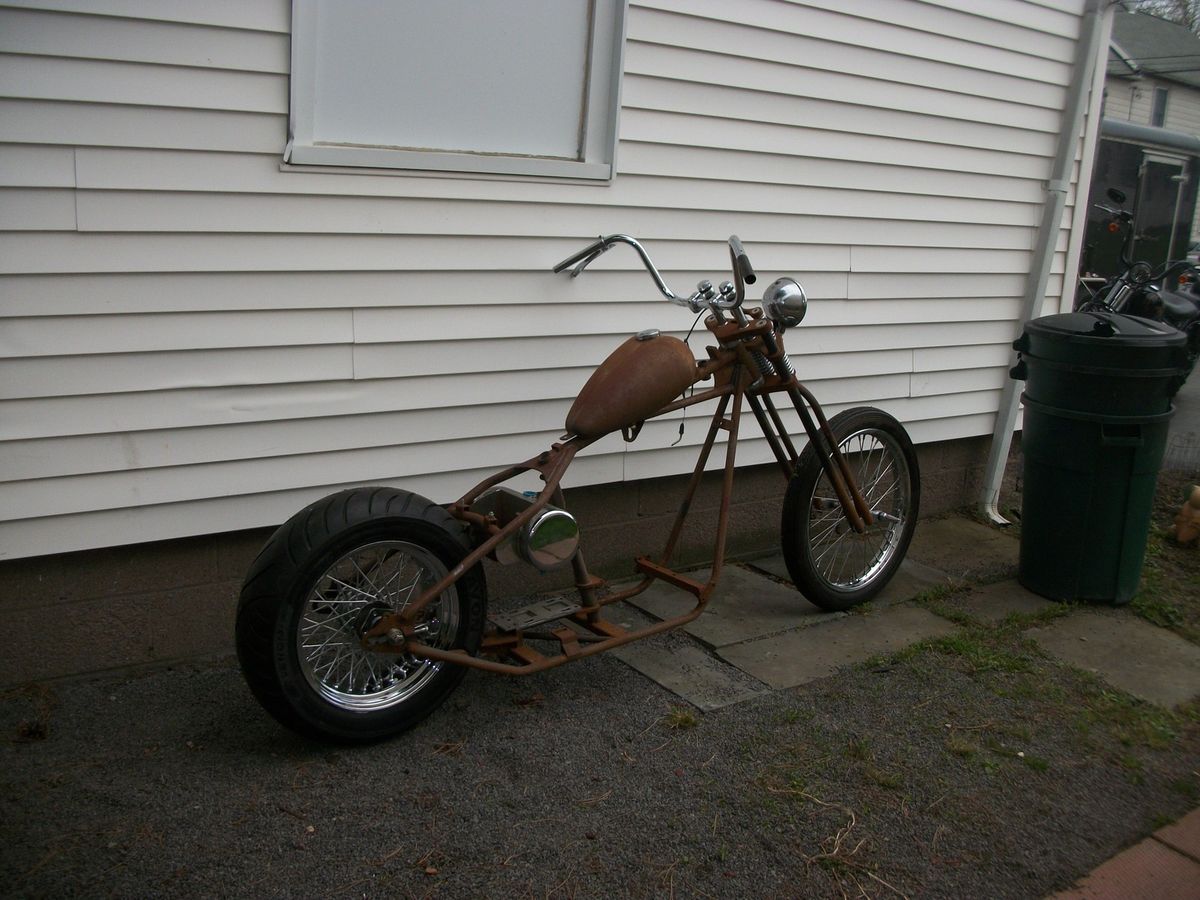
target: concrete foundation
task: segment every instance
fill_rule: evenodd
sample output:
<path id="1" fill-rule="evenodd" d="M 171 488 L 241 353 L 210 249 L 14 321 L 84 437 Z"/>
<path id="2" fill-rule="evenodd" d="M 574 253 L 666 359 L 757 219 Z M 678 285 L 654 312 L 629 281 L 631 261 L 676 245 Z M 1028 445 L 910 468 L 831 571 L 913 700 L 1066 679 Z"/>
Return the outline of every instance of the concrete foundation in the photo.
<path id="1" fill-rule="evenodd" d="M 7 651 L 0 659 L 0 685 L 120 668 L 232 654 L 235 608 L 243 574 L 269 535 L 270 528 L 2 562 L 0 582 L 6 586 L 0 609 L 8 632 Z M 604 577 L 628 577 L 634 556 L 660 552 L 688 478 L 674 477 L 566 490 L 567 505 L 580 522 L 588 567 Z M 981 486 L 988 441 L 987 437 L 919 446 L 922 476 L 921 516 L 935 515 L 972 503 Z M 731 512 L 728 555 L 748 556 L 777 550 L 780 511 L 786 483 L 774 465 L 739 469 Z M 676 562 L 684 566 L 711 560 L 720 487 L 720 473 L 709 473 L 700 491 Z M 570 586 L 570 569 L 542 576 L 527 566 L 502 567 L 488 563 L 489 592 L 494 599 Z"/>

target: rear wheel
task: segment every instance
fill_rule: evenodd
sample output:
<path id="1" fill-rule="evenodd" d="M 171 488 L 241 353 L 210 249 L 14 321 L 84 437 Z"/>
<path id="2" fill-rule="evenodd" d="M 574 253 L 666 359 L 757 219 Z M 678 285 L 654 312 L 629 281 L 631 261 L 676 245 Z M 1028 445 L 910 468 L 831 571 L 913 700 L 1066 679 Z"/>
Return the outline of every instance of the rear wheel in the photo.
<path id="1" fill-rule="evenodd" d="M 462 561 L 469 549 L 455 520 L 433 502 L 407 492 L 383 488 L 360 488 L 329 496 L 296 514 L 276 532 L 255 562 L 243 586 L 236 627 L 239 660 L 249 686 L 264 708 L 283 724 L 304 735 L 350 741 L 371 740 L 399 732 L 419 722 L 444 701 L 465 675 L 464 667 L 418 659 L 407 653 L 380 653 L 363 646 L 362 637 L 382 616 L 401 611 Z M 441 649 L 477 652 L 486 611 L 486 588 L 479 566 L 467 572 L 422 611 L 415 630 L 419 642 Z"/>
<path id="2" fill-rule="evenodd" d="M 911 540 L 919 509 L 920 479 L 915 449 L 901 423 L 880 410 L 864 407 L 843 411 L 829 421 L 839 447 L 876 521 L 861 535 L 849 525 L 812 441 L 804 450 L 785 494 L 781 532 L 784 558 L 793 582 L 809 601 L 825 610 L 843 610 L 869 600 L 881 591 L 899 567 Z"/>

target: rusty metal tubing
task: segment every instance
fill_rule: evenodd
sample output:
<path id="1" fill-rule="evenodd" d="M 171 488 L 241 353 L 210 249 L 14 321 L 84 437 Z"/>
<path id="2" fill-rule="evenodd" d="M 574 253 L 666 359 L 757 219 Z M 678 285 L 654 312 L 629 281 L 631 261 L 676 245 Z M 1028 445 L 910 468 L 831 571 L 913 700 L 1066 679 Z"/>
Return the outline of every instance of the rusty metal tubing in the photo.
<path id="1" fill-rule="evenodd" d="M 430 647 L 419 643 L 409 643 L 405 649 L 415 657 L 456 664 L 500 674 L 513 675 L 525 675 L 537 673 L 570 662 L 607 651 L 643 638 L 670 630 L 693 621 L 701 614 L 707 605 L 707 598 L 701 598 L 690 612 L 681 616 L 656 623 L 638 631 L 634 631 L 596 643 L 590 643 L 571 656 L 564 654 L 545 658 L 541 661 L 518 666 L 471 656 L 464 651 L 448 651 Z"/>
<path id="2" fill-rule="evenodd" d="M 729 516 L 735 468 L 735 461 L 740 423 L 742 400 L 745 392 L 742 373 L 735 371 L 734 383 L 736 387 L 730 420 L 725 469 L 715 544 L 714 561 L 710 578 L 704 590 L 704 598 L 715 588 L 723 568 Z"/>
<path id="3" fill-rule="evenodd" d="M 576 590 L 585 608 L 589 620 L 594 620 L 598 615 L 600 604 L 596 596 L 596 591 L 606 583 L 601 579 L 592 577 L 586 566 L 581 547 L 577 547 L 576 552 L 570 557 Z M 552 502 L 561 509 L 566 509 L 565 496 L 559 483 L 554 489 L 551 496 Z"/>
<path id="4" fill-rule="evenodd" d="M 511 466 L 490 476 L 478 484 L 465 494 L 451 506 L 452 510 L 470 506 L 483 492 L 492 487 L 500 484 L 537 467 L 536 462 L 541 459 L 541 454 L 525 463 Z"/>
<path id="5" fill-rule="evenodd" d="M 804 391 L 796 378 L 791 376 L 786 388 L 793 405 L 797 412 L 813 445 L 817 450 L 819 460 L 833 487 L 847 520 L 858 533 L 865 533 L 865 525 L 844 478 L 841 468 L 832 464 L 830 460 L 837 450 L 831 431 L 828 427 L 823 431 L 819 428 L 804 403 Z"/>
<path id="6" fill-rule="evenodd" d="M 591 441 L 571 441 L 559 446 L 558 455 L 548 473 L 542 472 L 547 484 L 533 502 L 509 523 L 473 550 L 445 576 L 404 609 L 384 616 L 370 629 L 364 633 L 363 638 L 381 637 L 394 628 L 410 627 L 419 613 L 502 542 L 521 528 L 549 503 L 569 465 L 578 451 Z M 519 472 L 539 468 L 538 461 L 543 465 L 549 461 L 543 453 L 524 466 L 511 467 Z"/>
<path id="7" fill-rule="evenodd" d="M 717 409 L 713 415 L 708 433 L 703 444 L 697 463 L 690 480 L 663 553 L 662 564 L 669 565 L 696 492 L 704 473 L 704 469 L 718 433 L 724 421 L 725 411 L 729 404 L 730 394 L 722 397 Z M 740 396 L 740 392 L 735 387 L 734 396 Z"/>
<path id="8" fill-rule="evenodd" d="M 699 394 L 693 394 L 664 406 L 654 417 L 660 416 L 711 400 L 729 396 L 733 393 L 733 385 L 722 385 L 722 386 L 709 389 Z"/>
<path id="9" fill-rule="evenodd" d="M 798 461 L 798 454 L 779 413 L 772 399 L 769 394 L 764 394 L 761 398 L 781 440 L 790 462 L 788 477 L 792 474 Z"/>
<path id="10" fill-rule="evenodd" d="M 855 508 L 866 526 L 874 525 L 874 517 L 854 478 L 844 457 L 838 449 L 836 437 L 833 433 L 816 398 L 797 379 L 795 387 L 811 406 L 816 415 L 823 434 L 828 440 L 832 452 L 830 456 L 837 465 L 853 500 Z M 823 459 L 823 466 L 828 472 L 830 468 Z M 866 529 L 858 528 L 860 532 Z"/>
<path id="11" fill-rule="evenodd" d="M 790 463 L 772 425 L 771 421 L 768 417 L 762 401 L 759 397 L 748 393 L 747 400 L 749 405 L 772 452 L 784 473 L 785 477 L 790 478 L 794 463 Z"/>
<path id="12" fill-rule="evenodd" d="M 730 397 L 726 395 L 715 413 L 699 460 L 664 553 L 664 566 L 672 554 L 718 431 L 724 426 L 730 433 L 724 470 L 722 497 L 718 520 L 714 563 L 709 580 L 700 590 L 695 607 L 688 613 L 627 634 L 596 641 L 588 635 L 579 637 L 587 645 L 570 654 L 564 653 L 535 662 L 516 665 L 471 656 L 464 651 L 446 651 L 411 642 L 405 649 L 415 657 L 461 665 L 500 674 L 525 675 L 543 671 L 585 657 L 595 655 L 637 640 L 678 627 L 696 619 L 705 608 L 722 572 L 734 473 L 736 468 L 737 435 L 740 427 L 741 398 L 745 394 L 740 371 L 735 379 L 734 404 L 728 421 L 724 418 Z M 647 588 L 655 579 L 647 576 L 637 585 L 603 601 L 605 605 L 633 596 Z"/>

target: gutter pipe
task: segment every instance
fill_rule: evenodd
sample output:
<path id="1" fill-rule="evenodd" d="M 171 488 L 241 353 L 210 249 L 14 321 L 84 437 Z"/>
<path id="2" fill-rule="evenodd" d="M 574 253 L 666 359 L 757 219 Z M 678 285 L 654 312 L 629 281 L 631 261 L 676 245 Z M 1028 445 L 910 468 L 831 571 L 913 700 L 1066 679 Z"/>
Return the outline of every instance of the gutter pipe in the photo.
<path id="1" fill-rule="evenodd" d="M 1047 192 L 1027 280 L 1022 312 L 1014 339 L 1024 329 L 1025 323 L 1037 316 L 1045 302 L 1046 290 L 1061 224 L 1082 125 L 1102 39 L 1109 31 L 1111 9 L 1104 9 L 1109 0 L 1087 0 L 1082 16 L 1083 21 L 1071 81 L 1068 90 L 1056 152 L 1047 186 Z M 1010 524 L 998 511 L 998 498 L 1019 409 L 1019 387 L 1016 380 L 1008 377 L 1002 391 L 978 511 L 993 524 L 1006 526 Z M 1080 183 L 1076 202 L 1087 203 L 1087 186 Z"/>

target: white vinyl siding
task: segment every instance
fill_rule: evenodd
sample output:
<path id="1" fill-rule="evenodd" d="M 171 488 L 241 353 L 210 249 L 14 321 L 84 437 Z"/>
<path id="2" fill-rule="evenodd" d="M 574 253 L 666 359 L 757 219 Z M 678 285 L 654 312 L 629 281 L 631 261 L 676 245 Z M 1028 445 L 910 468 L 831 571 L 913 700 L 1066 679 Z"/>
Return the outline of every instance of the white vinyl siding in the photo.
<path id="1" fill-rule="evenodd" d="M 654 326 L 682 337 L 692 317 L 660 300 L 634 255 L 617 248 L 576 280 L 550 274 L 549 267 L 602 232 L 639 236 L 676 290 L 726 277 L 725 236 L 738 232 L 763 280 L 794 273 L 810 294 L 809 318 L 786 338 L 801 376 L 830 411 L 869 402 L 898 414 L 919 442 L 989 434 L 1002 385 L 1072 63 L 1082 2 L 863 0 L 643 0 L 628 10 L 617 173 L 610 185 L 394 173 L 289 172 L 280 162 L 287 139 L 289 3 L 30 0 L 0 9 L 0 558 L 10 558 L 276 524 L 328 490 L 366 482 L 399 484 L 448 502 L 496 466 L 531 457 L 559 437 L 570 401 L 596 365 L 631 332 Z M 678 447 L 678 415 L 648 425 L 632 446 L 611 435 L 586 452 L 567 474 L 568 487 L 688 471 L 705 428 L 695 412 Z M 750 421 L 738 456 L 745 465 L 771 459 Z M 1067 233 L 1061 235 L 1046 306 L 1056 310 L 1066 261 Z M 691 344 L 703 356 L 703 328 Z"/>

